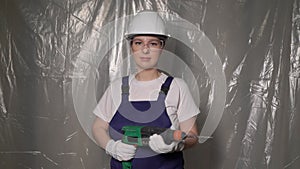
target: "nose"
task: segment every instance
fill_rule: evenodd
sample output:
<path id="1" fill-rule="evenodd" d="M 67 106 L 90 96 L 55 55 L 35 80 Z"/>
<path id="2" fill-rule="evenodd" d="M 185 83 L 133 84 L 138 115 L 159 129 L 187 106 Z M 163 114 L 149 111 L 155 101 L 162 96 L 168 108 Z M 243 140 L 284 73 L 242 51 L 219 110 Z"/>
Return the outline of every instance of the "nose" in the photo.
<path id="1" fill-rule="evenodd" d="M 148 45 L 147 44 L 143 46 L 142 51 L 144 54 L 149 54 L 150 53 L 150 49 Z"/>

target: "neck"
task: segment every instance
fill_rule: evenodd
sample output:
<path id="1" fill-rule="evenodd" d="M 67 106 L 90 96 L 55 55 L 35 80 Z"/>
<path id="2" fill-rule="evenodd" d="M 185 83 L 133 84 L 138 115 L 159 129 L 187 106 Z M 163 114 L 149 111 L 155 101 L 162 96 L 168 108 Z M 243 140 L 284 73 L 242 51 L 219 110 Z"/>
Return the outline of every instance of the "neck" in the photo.
<path id="1" fill-rule="evenodd" d="M 146 70 L 139 71 L 135 76 L 136 79 L 140 81 L 148 81 L 153 80 L 159 77 L 160 76 L 160 72 L 156 69 L 144 69 Z"/>

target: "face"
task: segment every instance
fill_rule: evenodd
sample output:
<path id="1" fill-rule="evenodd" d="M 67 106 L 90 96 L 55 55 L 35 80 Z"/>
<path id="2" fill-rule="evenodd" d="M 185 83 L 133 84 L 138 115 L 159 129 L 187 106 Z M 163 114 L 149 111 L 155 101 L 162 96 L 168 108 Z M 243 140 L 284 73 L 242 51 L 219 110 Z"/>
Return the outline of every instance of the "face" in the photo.
<path id="1" fill-rule="evenodd" d="M 140 72 L 142 70 L 156 68 L 158 61 L 159 57 L 160 57 L 163 46 L 163 41 L 158 38 L 154 36 L 137 36 L 132 39 L 131 44 L 131 50 L 136 64 Z"/>

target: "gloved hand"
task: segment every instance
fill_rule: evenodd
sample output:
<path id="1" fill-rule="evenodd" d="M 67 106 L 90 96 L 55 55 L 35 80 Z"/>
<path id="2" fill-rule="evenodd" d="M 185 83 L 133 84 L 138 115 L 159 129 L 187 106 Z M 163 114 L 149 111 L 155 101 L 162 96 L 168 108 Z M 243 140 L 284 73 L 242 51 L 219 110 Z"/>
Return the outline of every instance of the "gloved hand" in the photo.
<path id="1" fill-rule="evenodd" d="M 133 145 L 126 144 L 121 142 L 121 140 L 115 141 L 111 139 L 107 144 L 105 149 L 107 154 L 111 155 L 114 158 L 120 161 L 127 161 L 133 158 L 135 154 L 136 150 L 136 147 Z"/>
<path id="2" fill-rule="evenodd" d="M 168 153 L 176 151 L 182 151 L 184 147 L 184 143 L 182 142 L 175 141 L 170 144 L 169 145 L 165 143 L 162 137 L 162 136 L 155 134 L 151 136 L 150 137 L 149 143 L 149 147 L 154 151 L 158 153 Z"/>

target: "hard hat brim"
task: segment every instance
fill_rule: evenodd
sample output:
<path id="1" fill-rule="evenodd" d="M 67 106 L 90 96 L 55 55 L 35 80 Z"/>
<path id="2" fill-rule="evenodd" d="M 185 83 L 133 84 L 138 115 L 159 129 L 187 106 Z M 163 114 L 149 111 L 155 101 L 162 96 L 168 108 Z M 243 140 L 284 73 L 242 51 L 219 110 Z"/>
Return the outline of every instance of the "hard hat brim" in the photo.
<path id="1" fill-rule="evenodd" d="M 160 40 L 164 40 L 164 41 L 168 39 L 170 36 L 163 34 L 153 34 L 149 33 L 145 34 L 140 33 L 142 34 L 129 34 L 125 35 L 125 38 L 128 40 L 132 40 L 134 37 L 139 36 L 151 36 L 159 38 Z"/>

